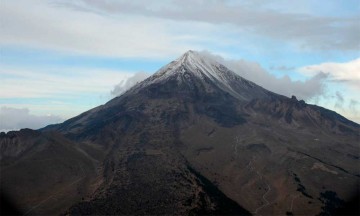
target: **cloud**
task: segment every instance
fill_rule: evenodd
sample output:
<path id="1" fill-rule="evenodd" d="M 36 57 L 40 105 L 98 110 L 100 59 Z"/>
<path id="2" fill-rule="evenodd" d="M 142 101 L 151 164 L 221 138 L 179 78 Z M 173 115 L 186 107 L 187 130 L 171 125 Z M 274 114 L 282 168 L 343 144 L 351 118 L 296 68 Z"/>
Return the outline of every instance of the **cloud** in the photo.
<path id="1" fill-rule="evenodd" d="M 343 108 L 344 100 L 344 96 L 339 92 L 337 90 L 335 96 L 336 100 L 334 108 L 341 109 Z"/>
<path id="2" fill-rule="evenodd" d="M 278 78 L 261 67 L 261 65 L 255 62 L 247 61 L 242 59 L 238 60 L 226 60 L 220 56 L 216 56 L 206 51 L 203 51 L 202 54 L 208 57 L 213 59 L 222 64 L 241 76 L 273 92 L 287 96 L 295 95 L 297 98 L 307 100 L 320 95 L 324 94 L 325 80 L 327 79 L 328 75 L 324 73 L 318 73 L 308 79 L 304 81 L 295 81 L 291 80 L 289 76 L 285 75 L 280 78 Z"/>
<path id="3" fill-rule="evenodd" d="M 139 82 L 143 81 L 145 79 L 151 75 L 150 73 L 143 72 L 139 72 L 137 73 L 125 80 L 122 80 L 121 82 L 114 86 L 113 90 L 111 91 L 111 95 L 115 97 L 120 95 L 126 91 Z"/>
<path id="4" fill-rule="evenodd" d="M 285 71 L 291 71 L 295 69 L 295 67 L 291 67 L 283 65 L 281 66 L 272 66 L 271 65 L 270 70 Z"/>
<path id="5" fill-rule="evenodd" d="M 360 58 L 359 58 L 346 62 L 338 63 L 340 62 L 327 62 L 319 64 L 306 66 L 302 67 L 298 69 L 299 72 L 310 77 L 320 72 L 328 74 L 327 83 L 332 88 L 328 90 L 332 96 L 330 99 L 327 99 L 319 105 L 330 108 L 329 104 L 335 104 L 331 109 L 334 109 L 340 113 L 355 121 L 360 122 L 359 112 L 357 111 L 358 101 L 360 98 L 358 93 L 360 90 Z M 345 102 L 349 101 L 349 106 L 345 106 Z M 328 101 L 332 99 L 335 101 Z M 323 97 L 327 97 L 324 94 Z"/>
<path id="6" fill-rule="evenodd" d="M 276 77 L 261 67 L 261 65 L 255 62 L 247 61 L 242 59 L 238 60 L 227 60 L 217 55 L 212 54 L 207 51 L 202 51 L 201 54 L 222 64 L 241 76 L 267 89 L 276 93 L 284 95 L 289 97 L 295 95 L 300 99 L 306 100 L 322 95 L 324 90 L 325 84 L 325 80 L 327 79 L 328 75 L 324 73 L 320 73 L 316 74 L 312 77 L 305 81 L 293 81 L 286 75 L 281 78 Z M 119 83 L 115 85 L 112 91 L 110 92 L 113 97 L 118 96 L 125 92 L 137 83 L 142 81 L 151 75 L 151 74 L 143 72 L 139 72 L 128 78 L 123 80 Z"/>
<path id="7" fill-rule="evenodd" d="M 43 115 L 48 113 L 52 113 L 60 116 L 65 119 L 75 116 L 87 110 L 104 103 L 109 99 L 109 92 L 114 85 L 132 76 L 134 72 L 121 71 L 98 68 L 91 68 L 59 66 L 53 68 L 49 67 L 45 67 L 42 69 L 28 67 L 20 68 L 14 66 L 10 67 L 0 64 L 0 106 L 4 106 L 16 108 L 26 107 L 37 114 Z"/>
<path id="8" fill-rule="evenodd" d="M 329 63 L 320 64 L 321 67 L 328 68 L 328 70 L 309 70 L 313 66 L 311 66 L 300 68 L 292 72 L 300 71 L 304 74 L 304 68 L 308 69 L 306 73 L 308 77 L 305 81 L 291 80 L 287 74 L 279 78 L 262 68 L 259 63 L 243 60 L 227 60 L 219 56 L 214 55 L 204 50 L 202 54 L 219 62 L 226 66 L 233 71 L 243 77 L 269 90 L 289 97 L 293 95 L 310 103 L 314 103 L 330 109 L 334 109 L 346 117 L 358 122 L 360 121 L 359 112 L 357 112 L 359 95 L 356 93 L 359 86 L 353 84 L 357 82 L 357 78 L 359 75 L 358 62 L 357 60 L 346 63 L 330 63 L 334 67 L 329 67 Z M 334 90 L 349 87 L 353 88 L 343 93 L 342 90 L 333 92 Z M 334 87 L 334 79 L 341 87 Z M 348 106 L 344 106 L 347 101 L 350 101 Z M 341 79 L 346 79 L 346 81 L 341 81 Z"/>
<path id="9" fill-rule="evenodd" d="M 140 57 L 145 58 L 165 58 L 178 55 L 189 49 L 214 49 L 220 52 L 235 46 L 239 49 L 265 49 L 259 46 L 253 47 L 254 43 L 262 42 L 266 47 L 281 45 L 295 47 L 299 49 L 307 48 L 321 50 L 346 50 L 355 51 L 359 50 L 358 36 L 360 32 L 358 25 L 358 17 L 348 16 L 344 17 L 326 16 L 320 16 L 316 13 L 297 13 L 293 11 L 279 10 L 261 7 L 257 5 L 242 1 L 192 1 L 190 5 L 178 0 L 170 1 L 146 1 L 142 0 L 132 1 L 97 1 L 89 0 L 65 1 L 61 0 L 53 1 L 7 1 L 1 1 L 0 14 L 1 26 L 0 45 L 7 46 L 27 47 L 39 49 L 50 49 L 73 54 L 128 58 Z M 280 3 L 275 7 L 281 7 Z"/>
<path id="10" fill-rule="evenodd" d="M 39 69 L 22 69 L 3 66 L 0 70 L 1 81 L 0 90 L 0 98 L 59 98 L 57 97 L 68 98 L 80 97 L 86 94 L 91 94 L 95 96 L 102 94 L 106 95 L 110 88 L 121 80 L 125 80 L 133 74 L 125 71 L 121 71 L 98 69 L 74 68 L 61 68 L 41 70 Z"/>
<path id="11" fill-rule="evenodd" d="M 358 114 L 358 110 L 357 107 L 359 104 L 359 102 L 357 100 L 351 99 L 349 103 L 349 109 L 355 114 L 353 115 L 357 115 Z"/>
<path id="12" fill-rule="evenodd" d="M 0 108 L 0 131 L 4 131 L 17 130 L 24 128 L 38 129 L 47 125 L 61 122 L 63 120 L 61 117 L 52 115 L 40 116 L 30 114 L 30 113 L 29 109 L 25 108 L 20 109 L 3 106 L 1 107 Z"/>
<path id="13" fill-rule="evenodd" d="M 305 47 L 313 49 L 328 50 L 338 49 L 343 50 L 358 50 L 360 47 L 358 40 L 360 33 L 360 29 L 358 25 L 359 16 L 353 16 L 340 17 L 332 16 L 321 16 L 317 13 L 303 13 L 287 10 L 275 10 L 271 8 L 266 8 L 253 4 L 247 4 L 247 1 L 234 3 L 234 1 L 205 1 L 201 0 L 193 1 L 189 4 L 185 4 L 181 1 L 177 0 L 164 3 L 152 2 L 142 0 L 128 1 L 116 1 L 114 0 L 106 1 L 81 0 L 69 2 L 58 1 L 58 5 L 60 5 L 74 9 L 92 12 L 98 14 L 122 15 L 127 14 L 179 21 L 187 22 L 191 21 L 207 23 L 218 26 L 226 24 L 229 24 L 236 28 L 243 33 L 250 33 L 267 37 L 279 40 L 285 40 L 295 42 L 301 47 Z M 274 7 L 281 8 L 281 3 Z"/>
<path id="14" fill-rule="evenodd" d="M 347 62 L 343 63 L 331 62 L 323 63 L 315 65 L 311 65 L 300 68 L 299 71 L 304 74 L 307 75 L 311 76 L 317 73 L 321 72 L 329 74 L 329 78 L 334 82 L 344 83 L 349 86 L 355 89 L 360 90 L 360 58 Z"/>
<path id="15" fill-rule="evenodd" d="M 293 80 L 287 75 L 279 78 L 262 68 L 260 64 L 242 59 L 238 60 L 228 60 L 203 50 L 202 54 L 219 62 L 241 76 L 269 90 L 289 97 L 293 95 L 310 103 L 314 103 L 327 108 L 335 110 L 348 118 L 360 123 L 359 113 L 357 109 L 359 104 L 357 90 L 359 86 L 353 84 L 357 82 L 358 72 L 357 61 L 352 61 L 340 64 L 332 63 L 336 67 L 328 67 L 328 63 L 320 64 L 329 68 L 329 70 L 315 70 L 307 73 L 308 77 L 305 81 Z M 333 92 L 335 89 L 339 89 L 350 86 L 352 89 L 342 92 L 341 90 Z M 342 85 L 334 88 L 334 80 L 339 81 L 338 85 Z M 345 78 L 347 81 L 340 82 L 340 78 Z M 307 66 L 292 72 L 301 71 Z M 344 106 L 347 101 L 350 101 L 348 106 Z"/>
<path id="16" fill-rule="evenodd" d="M 1 30 L 0 39 L 0 45 L 7 46 L 30 47 L 39 49 L 50 49 L 58 51 L 83 55 L 126 57 L 161 58 L 180 53 L 187 49 L 194 47 L 191 43 L 196 36 L 188 37 L 184 34 L 174 35 L 168 30 L 173 25 L 154 19 L 150 19 L 139 16 L 138 17 L 124 16 L 115 18 L 109 16 L 90 13 L 80 10 L 74 10 L 64 7 L 60 7 L 53 4 L 49 4 L 49 1 L 38 1 L 36 0 L 31 2 L 27 1 L 2 1 L 0 9 Z"/>

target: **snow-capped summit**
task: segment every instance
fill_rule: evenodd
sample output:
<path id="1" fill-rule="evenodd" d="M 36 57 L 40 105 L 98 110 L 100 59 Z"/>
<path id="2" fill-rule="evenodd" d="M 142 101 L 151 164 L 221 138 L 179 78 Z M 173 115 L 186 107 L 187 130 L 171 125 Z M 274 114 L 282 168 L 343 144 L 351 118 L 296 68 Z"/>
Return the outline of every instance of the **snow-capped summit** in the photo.
<path id="1" fill-rule="evenodd" d="M 177 59 L 169 64 L 160 69 L 155 75 L 158 75 L 165 79 L 170 76 L 176 74 L 192 73 L 194 75 L 202 79 L 204 75 L 212 79 L 217 78 L 221 80 L 219 76 L 217 68 L 220 67 L 220 64 L 213 60 L 209 58 L 204 56 L 200 53 L 195 51 L 189 50 Z"/>
<path id="2" fill-rule="evenodd" d="M 199 92 L 199 90 L 209 93 L 215 92 L 219 90 L 223 91 L 243 101 L 248 101 L 255 98 L 267 97 L 269 94 L 273 94 L 252 82 L 243 78 L 215 60 L 197 51 L 189 50 L 180 57 L 161 68 L 152 76 L 135 86 L 129 91 L 139 91 L 143 88 L 158 84 L 161 85 L 165 83 L 169 84 L 169 80 L 172 85 L 183 86 L 187 86 L 187 91 L 195 91 Z M 183 90 L 185 88 L 179 88 Z"/>

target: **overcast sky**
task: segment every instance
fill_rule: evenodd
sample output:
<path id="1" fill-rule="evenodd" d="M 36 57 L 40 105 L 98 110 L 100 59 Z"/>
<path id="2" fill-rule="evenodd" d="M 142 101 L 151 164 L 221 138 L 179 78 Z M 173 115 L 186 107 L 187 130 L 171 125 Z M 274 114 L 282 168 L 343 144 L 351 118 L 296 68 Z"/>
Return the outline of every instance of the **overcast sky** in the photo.
<path id="1" fill-rule="evenodd" d="M 0 130 L 18 129 L 22 127 L 38 128 L 51 123 L 60 122 L 106 102 L 139 81 L 150 75 L 165 64 L 175 59 L 188 50 L 198 50 L 223 63 L 245 78 L 255 82 L 272 91 L 288 96 L 295 95 L 309 103 L 317 104 L 336 111 L 353 121 L 360 122 L 360 2 L 356 0 L 303 0 L 293 1 L 283 0 L 271 1 L 249 0 L 180 0 L 156 1 L 134 0 L 130 1 L 114 0 L 99 1 L 95 0 L 31 0 L 0 0 Z"/>

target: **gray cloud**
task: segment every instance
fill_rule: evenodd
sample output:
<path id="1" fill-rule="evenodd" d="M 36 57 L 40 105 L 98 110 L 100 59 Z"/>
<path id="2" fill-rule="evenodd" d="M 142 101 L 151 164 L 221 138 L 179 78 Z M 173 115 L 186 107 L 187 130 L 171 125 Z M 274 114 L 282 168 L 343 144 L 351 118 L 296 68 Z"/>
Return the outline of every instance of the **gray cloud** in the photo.
<path id="1" fill-rule="evenodd" d="M 101 14 L 128 14 L 154 17 L 172 20 L 204 22 L 214 24 L 230 24 L 238 27 L 238 30 L 243 32 L 266 36 L 280 40 L 287 40 L 297 42 L 301 47 L 325 50 L 331 49 L 352 50 L 358 50 L 360 46 L 358 39 L 360 33 L 360 29 L 358 23 L 359 17 L 352 17 L 318 16 L 307 14 L 291 12 L 277 11 L 261 7 L 251 4 L 234 4 L 230 1 L 201 1 L 203 0 L 192 1 L 191 4 L 184 4 L 183 1 L 176 0 L 165 3 L 151 2 L 142 0 L 130 1 L 107 1 L 81 0 L 80 1 L 64 2 L 60 1 L 56 4 L 79 10 L 85 10 Z"/>
<path id="2" fill-rule="evenodd" d="M 30 113 L 29 109 L 25 108 L 20 109 L 2 106 L 1 108 L 0 106 L 0 131 L 4 131 L 17 130 L 24 128 L 38 129 L 47 125 L 61 122 L 63 119 L 58 116 L 48 115 L 50 116 L 39 116 L 30 114 Z"/>
<path id="3" fill-rule="evenodd" d="M 0 16 L 1 24 L 0 45 L 12 47 L 12 46 L 24 48 L 35 48 L 41 50 L 55 50 L 67 53 L 71 53 L 107 57 L 148 58 L 162 58 L 177 54 L 187 49 L 197 47 L 193 45 L 194 39 L 187 37 L 185 33 L 178 34 L 171 32 L 165 20 L 156 20 L 148 17 L 139 16 L 135 18 L 130 15 L 115 18 L 111 16 L 100 15 L 83 11 L 74 10 L 64 7 L 54 6 L 53 1 L 36 1 L 36 3 L 24 0 L 18 1 L 1 1 L 0 5 Z M 194 33 L 196 39 L 199 33 Z"/>
<path id="4" fill-rule="evenodd" d="M 298 71 L 306 75 L 313 75 L 319 72 L 320 71 L 322 71 L 329 74 L 329 81 L 337 83 L 340 83 L 347 84 L 345 85 L 354 89 L 360 90 L 360 72 L 359 74 L 360 66 L 360 58 L 359 58 L 346 62 L 338 63 L 340 62 L 328 62 L 322 63 L 315 65 L 309 65 L 298 69 Z"/>
<path id="5" fill-rule="evenodd" d="M 267 89 L 276 93 L 284 95 L 289 97 L 293 95 L 300 99 L 308 100 L 324 94 L 325 81 L 327 80 L 328 74 L 323 73 L 319 73 L 315 75 L 309 79 L 305 81 L 292 81 L 289 76 L 286 75 L 281 78 L 276 77 L 261 67 L 261 65 L 257 63 L 244 60 L 225 60 L 224 58 L 210 54 L 209 52 L 203 51 L 202 54 L 208 57 L 213 59 L 222 64 L 241 76 Z"/>
<path id="6" fill-rule="evenodd" d="M 353 115 L 357 115 L 358 113 L 358 108 L 357 108 L 359 104 L 359 102 L 357 100 L 351 99 L 349 103 L 349 109 L 355 114 Z"/>
<path id="7" fill-rule="evenodd" d="M 336 91 L 335 95 L 336 101 L 334 107 L 334 108 L 341 109 L 343 108 L 344 101 L 344 97 L 343 96 L 340 92 Z"/>
<path id="8" fill-rule="evenodd" d="M 126 91 L 139 82 L 143 81 L 145 79 L 151 75 L 151 74 L 144 72 L 137 72 L 131 77 L 125 80 L 122 80 L 121 82 L 114 86 L 113 90 L 110 92 L 113 97 L 119 96 L 120 95 Z"/>
<path id="9" fill-rule="evenodd" d="M 295 67 L 291 67 L 282 65 L 283 66 L 272 66 L 271 65 L 270 70 L 285 71 L 290 71 L 295 69 Z"/>

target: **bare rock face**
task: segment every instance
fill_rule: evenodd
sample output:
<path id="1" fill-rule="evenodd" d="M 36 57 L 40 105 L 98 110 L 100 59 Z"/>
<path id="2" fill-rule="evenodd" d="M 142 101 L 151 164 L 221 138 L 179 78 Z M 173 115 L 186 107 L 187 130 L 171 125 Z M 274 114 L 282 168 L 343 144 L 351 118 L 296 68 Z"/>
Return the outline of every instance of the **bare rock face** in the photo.
<path id="1" fill-rule="evenodd" d="M 179 58 L 165 66 L 152 76 L 107 103 L 57 125 L 52 125 L 38 131 L 24 130 L 0 135 L 1 163 L 1 189 L 7 192 L 26 214 L 93 214 L 97 215 L 136 214 L 197 214 L 266 215 L 303 214 L 308 215 L 329 214 L 342 206 L 359 192 L 359 138 L 360 126 L 332 111 L 297 100 L 295 96 L 289 98 L 271 92 L 239 76 L 222 65 L 193 51 L 189 51 Z M 22 194 L 19 188 L 27 192 Z"/>

